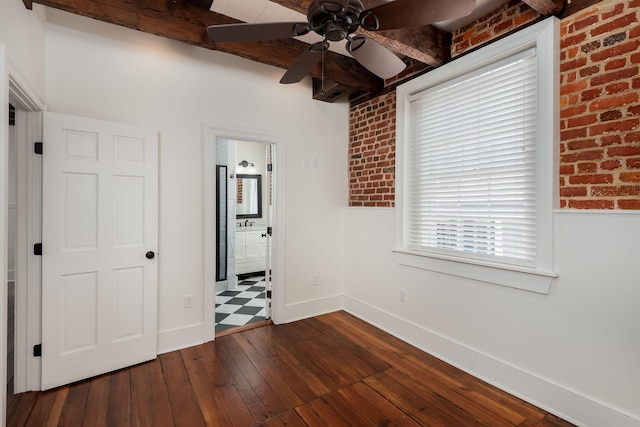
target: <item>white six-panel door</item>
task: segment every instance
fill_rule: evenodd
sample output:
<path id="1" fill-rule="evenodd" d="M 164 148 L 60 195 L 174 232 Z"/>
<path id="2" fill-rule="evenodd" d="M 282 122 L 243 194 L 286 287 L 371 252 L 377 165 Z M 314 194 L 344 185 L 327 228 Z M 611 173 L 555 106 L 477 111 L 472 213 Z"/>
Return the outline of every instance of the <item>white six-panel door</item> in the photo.
<path id="1" fill-rule="evenodd" d="M 47 389 L 156 358 L 157 273 L 158 187 L 158 150 L 156 133 L 135 126 L 48 113 L 44 117 L 43 181 L 42 336 L 42 390 Z"/>

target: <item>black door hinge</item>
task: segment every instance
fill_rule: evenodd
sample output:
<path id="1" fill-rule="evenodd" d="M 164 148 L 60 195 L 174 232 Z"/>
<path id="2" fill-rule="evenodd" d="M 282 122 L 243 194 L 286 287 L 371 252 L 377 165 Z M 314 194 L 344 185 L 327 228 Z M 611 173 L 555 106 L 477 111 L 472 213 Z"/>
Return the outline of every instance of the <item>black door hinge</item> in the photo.
<path id="1" fill-rule="evenodd" d="M 272 292 L 271 290 L 267 290 L 266 292 L 266 296 L 267 298 L 271 298 L 272 296 Z"/>
<path id="2" fill-rule="evenodd" d="M 34 245 L 34 255 L 42 255 L 42 243 L 37 243 L 35 244 Z"/>
<path id="3" fill-rule="evenodd" d="M 270 162 L 268 165 L 267 163 L 267 171 L 271 171 L 273 170 L 273 166 Z"/>
<path id="4" fill-rule="evenodd" d="M 34 145 L 34 153 L 42 155 L 43 153 L 43 142 L 35 142 Z"/>
<path id="5" fill-rule="evenodd" d="M 266 233 L 270 236 L 272 236 L 272 227 L 267 227 Z"/>
<path id="6" fill-rule="evenodd" d="M 42 344 L 38 344 L 33 346 L 33 356 L 36 357 L 41 357 L 42 355 Z"/>

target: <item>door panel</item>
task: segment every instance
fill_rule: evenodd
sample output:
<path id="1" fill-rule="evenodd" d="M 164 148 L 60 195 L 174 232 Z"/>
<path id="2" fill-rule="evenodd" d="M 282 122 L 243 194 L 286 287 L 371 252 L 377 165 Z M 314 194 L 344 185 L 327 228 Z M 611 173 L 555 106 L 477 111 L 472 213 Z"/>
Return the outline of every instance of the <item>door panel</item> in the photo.
<path id="1" fill-rule="evenodd" d="M 156 354 L 157 258 L 147 259 L 145 253 L 157 250 L 157 205 L 158 201 L 157 166 L 157 135 L 139 127 L 90 119 L 47 113 L 44 117 L 43 193 L 43 290 L 42 389 L 47 389 L 155 358 Z"/>

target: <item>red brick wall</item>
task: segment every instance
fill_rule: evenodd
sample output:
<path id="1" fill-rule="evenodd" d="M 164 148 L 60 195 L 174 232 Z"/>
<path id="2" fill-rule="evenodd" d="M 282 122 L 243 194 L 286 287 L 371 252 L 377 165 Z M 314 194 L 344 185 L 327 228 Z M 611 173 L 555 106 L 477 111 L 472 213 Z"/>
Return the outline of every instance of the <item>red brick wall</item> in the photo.
<path id="1" fill-rule="evenodd" d="M 451 52 L 452 58 L 472 49 L 482 45 L 489 41 L 506 34 L 526 24 L 528 24 L 540 18 L 538 13 L 520 0 L 510 0 L 501 7 L 490 13 L 467 25 L 456 30 L 452 34 L 452 45 Z"/>
<path id="2" fill-rule="evenodd" d="M 559 101 L 561 109 L 560 174 L 560 207 L 588 209 L 640 209 L 640 23 L 640 0 L 605 0 L 561 21 L 561 96 Z M 394 206 L 395 114 L 395 93 L 390 93 L 363 104 L 352 107 L 350 121 L 349 173 L 350 177 L 350 206 Z M 539 18 L 538 14 L 519 1 L 511 0 L 502 7 L 453 33 L 452 56 L 458 55 L 534 21 Z M 392 161 L 387 167 L 386 160 Z"/>
<path id="3" fill-rule="evenodd" d="M 395 91 L 351 108 L 350 115 L 349 168 L 349 206 L 361 206 L 390 207 L 394 206 L 395 173 L 395 131 L 396 95 Z"/>
<path id="4" fill-rule="evenodd" d="M 561 28 L 562 33 L 561 52 L 561 95 L 560 194 L 562 207 L 602 209 L 640 209 L 640 90 L 639 66 L 640 62 L 640 26 L 638 22 L 640 7 L 640 0 L 606 1 L 563 20 Z"/>

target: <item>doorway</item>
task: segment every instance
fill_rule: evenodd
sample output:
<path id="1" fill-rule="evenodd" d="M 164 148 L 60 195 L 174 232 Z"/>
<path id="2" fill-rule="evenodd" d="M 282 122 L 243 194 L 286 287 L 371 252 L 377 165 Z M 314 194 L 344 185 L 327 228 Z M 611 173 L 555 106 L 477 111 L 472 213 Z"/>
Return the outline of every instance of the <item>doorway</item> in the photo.
<path id="1" fill-rule="evenodd" d="M 218 267 L 224 266 L 226 275 L 221 274 L 221 267 L 216 272 L 215 321 L 216 335 L 261 325 L 270 319 L 271 278 L 269 273 L 271 264 L 271 236 L 274 198 L 272 181 L 273 145 L 268 143 L 222 138 L 217 138 L 218 165 L 216 203 L 217 217 Z M 228 219 L 225 225 L 221 223 L 224 218 Z M 220 172 L 223 167 L 226 174 Z M 224 193 L 226 197 L 220 197 Z"/>
<path id="2" fill-rule="evenodd" d="M 217 323 L 228 323 L 217 331 L 230 330 L 232 326 L 240 326 L 270 318 L 275 324 L 282 321 L 283 296 L 279 290 L 284 288 L 283 266 L 284 240 L 284 170 L 283 166 L 284 150 L 284 139 L 281 135 L 243 129 L 222 128 L 205 124 L 203 145 L 204 173 L 205 260 L 204 264 L 205 290 L 205 342 L 215 338 Z M 219 210 L 221 189 L 217 184 L 226 180 L 222 190 L 228 194 L 224 199 L 226 210 Z M 223 307 L 236 297 L 237 307 Z M 226 276 L 220 276 L 220 266 L 224 266 Z M 270 307 L 267 301 L 272 296 Z M 219 297 L 227 297 L 225 302 Z"/>

